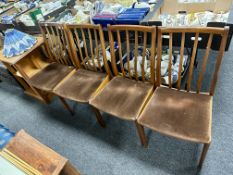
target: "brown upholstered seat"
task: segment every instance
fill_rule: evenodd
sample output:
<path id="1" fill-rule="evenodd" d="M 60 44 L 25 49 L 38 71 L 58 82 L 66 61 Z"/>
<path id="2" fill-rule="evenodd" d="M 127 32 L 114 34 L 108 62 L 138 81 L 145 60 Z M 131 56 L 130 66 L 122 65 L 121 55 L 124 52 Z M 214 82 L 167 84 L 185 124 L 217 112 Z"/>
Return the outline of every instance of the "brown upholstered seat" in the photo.
<path id="1" fill-rule="evenodd" d="M 29 83 L 33 86 L 39 89 L 46 91 L 52 91 L 53 88 L 70 73 L 74 68 L 72 67 L 56 63 L 52 63 L 47 66 L 39 72 L 29 79 Z"/>
<path id="2" fill-rule="evenodd" d="M 143 112 L 138 119 L 138 123 L 151 129 L 161 133 L 181 139 L 196 142 L 206 143 L 210 143 L 211 139 L 211 128 L 212 106 L 212 96 L 200 94 L 193 93 L 189 93 L 172 89 L 165 87 L 158 87 L 155 91 L 151 99 Z"/>
<path id="3" fill-rule="evenodd" d="M 133 80 L 122 77 L 116 76 L 118 77 L 113 78 L 107 85 L 95 98 L 90 101 L 90 104 L 94 106 L 100 110 L 125 120 L 136 120 L 139 114 L 141 108 L 147 97 L 149 92 L 152 92 L 153 87 L 152 84 L 144 82 L 138 81 Z"/>
<path id="4" fill-rule="evenodd" d="M 78 69 L 73 75 L 66 80 L 60 85 L 56 88 L 55 87 L 54 93 L 64 98 L 70 99 L 76 101 L 86 103 L 88 103 L 92 95 L 97 89 L 102 82 L 107 76 L 105 73 L 91 71 L 83 69 Z"/>

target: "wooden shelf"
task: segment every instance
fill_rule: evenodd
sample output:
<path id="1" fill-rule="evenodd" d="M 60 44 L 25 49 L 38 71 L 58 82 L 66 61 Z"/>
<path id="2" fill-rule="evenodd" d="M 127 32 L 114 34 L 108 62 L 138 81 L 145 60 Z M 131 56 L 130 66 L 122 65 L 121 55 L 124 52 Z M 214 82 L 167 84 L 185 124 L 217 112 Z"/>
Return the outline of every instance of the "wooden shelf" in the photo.
<path id="1" fill-rule="evenodd" d="M 3 51 L 4 50 L 0 50 L 0 61 L 7 63 L 11 65 L 15 64 L 29 54 L 44 43 L 44 39 L 41 37 L 35 37 L 37 38 L 37 42 L 29 51 L 25 52 L 22 54 L 14 57 L 8 58 L 4 57 L 2 53 Z"/>

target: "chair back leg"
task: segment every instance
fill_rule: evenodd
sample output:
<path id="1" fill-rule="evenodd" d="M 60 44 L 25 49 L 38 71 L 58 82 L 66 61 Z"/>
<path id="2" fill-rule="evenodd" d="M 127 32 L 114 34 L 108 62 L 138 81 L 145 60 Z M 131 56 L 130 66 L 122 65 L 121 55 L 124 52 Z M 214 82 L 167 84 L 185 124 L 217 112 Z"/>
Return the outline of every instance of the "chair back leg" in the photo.
<path id="1" fill-rule="evenodd" d="M 146 148 L 148 147 L 148 143 L 147 139 L 145 135 L 144 128 L 143 126 L 137 123 L 137 121 L 135 121 L 135 123 L 139 137 L 140 137 L 141 144 Z"/>
<path id="2" fill-rule="evenodd" d="M 205 159 L 207 153 L 209 148 L 210 144 L 204 144 L 202 152 L 199 163 L 198 167 L 201 168 Z"/>
<path id="3" fill-rule="evenodd" d="M 92 106 L 91 107 L 92 109 L 95 114 L 97 120 L 101 127 L 105 128 L 106 126 L 106 125 L 100 112 L 98 109 Z"/>
<path id="4" fill-rule="evenodd" d="M 60 97 L 59 98 L 62 103 L 64 107 L 64 108 L 68 110 L 73 117 L 75 114 L 75 113 L 68 104 L 65 100 L 64 98 Z"/>

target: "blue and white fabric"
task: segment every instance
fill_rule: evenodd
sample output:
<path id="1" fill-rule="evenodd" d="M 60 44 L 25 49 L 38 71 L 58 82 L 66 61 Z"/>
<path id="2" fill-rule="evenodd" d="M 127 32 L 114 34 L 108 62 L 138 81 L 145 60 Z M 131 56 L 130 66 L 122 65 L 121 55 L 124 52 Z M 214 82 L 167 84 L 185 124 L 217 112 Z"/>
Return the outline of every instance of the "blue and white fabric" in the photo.
<path id="1" fill-rule="evenodd" d="M 4 126 L 0 124 L 0 150 L 4 148 L 9 141 L 15 136 L 15 133 L 14 132 L 9 130 L 9 129 Z"/>
<path id="2" fill-rule="evenodd" d="M 37 41 L 35 37 L 32 36 L 22 32 L 15 29 L 9 29 L 5 32 L 4 45 L 3 50 L 3 54 L 4 56 L 10 58 L 8 57 L 13 57 L 21 54 L 30 49 L 35 45 Z"/>

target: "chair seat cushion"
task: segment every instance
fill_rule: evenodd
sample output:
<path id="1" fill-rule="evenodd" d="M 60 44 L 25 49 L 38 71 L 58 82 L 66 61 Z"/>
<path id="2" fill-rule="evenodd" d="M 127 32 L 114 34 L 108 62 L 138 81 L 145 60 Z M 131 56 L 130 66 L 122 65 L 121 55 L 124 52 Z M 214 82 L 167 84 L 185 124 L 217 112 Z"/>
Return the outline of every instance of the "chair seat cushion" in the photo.
<path id="1" fill-rule="evenodd" d="M 90 104 L 94 106 L 100 110 L 125 120 L 136 120 L 136 119 L 139 115 L 140 110 L 148 94 L 153 88 L 152 84 L 146 82 L 142 82 L 128 79 L 123 77 L 114 77 L 107 85 L 95 98 L 90 101 Z"/>
<path id="2" fill-rule="evenodd" d="M 102 82 L 107 76 L 105 73 L 96 72 L 83 69 L 79 69 L 70 77 L 66 80 L 60 85 L 55 89 L 54 88 L 54 93 L 62 97 L 72 100 L 85 103 L 89 102 L 89 100 L 94 92 L 96 91 L 99 86 Z"/>
<path id="3" fill-rule="evenodd" d="M 209 143 L 211 140 L 211 130 L 212 108 L 212 97 L 208 95 L 192 93 L 189 93 L 172 89 L 165 87 L 158 87 L 155 91 L 151 99 L 148 103 L 146 107 L 138 119 L 138 122 L 142 125 L 161 133 L 184 140 L 201 143 Z"/>
<path id="4" fill-rule="evenodd" d="M 39 89 L 46 91 L 52 91 L 54 87 L 70 73 L 74 68 L 69 66 L 66 66 L 61 64 L 55 63 L 51 63 L 53 64 L 50 64 L 44 68 L 39 72 L 29 79 L 29 83 L 33 86 Z"/>

